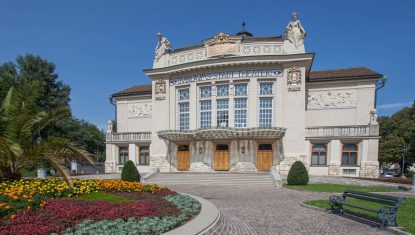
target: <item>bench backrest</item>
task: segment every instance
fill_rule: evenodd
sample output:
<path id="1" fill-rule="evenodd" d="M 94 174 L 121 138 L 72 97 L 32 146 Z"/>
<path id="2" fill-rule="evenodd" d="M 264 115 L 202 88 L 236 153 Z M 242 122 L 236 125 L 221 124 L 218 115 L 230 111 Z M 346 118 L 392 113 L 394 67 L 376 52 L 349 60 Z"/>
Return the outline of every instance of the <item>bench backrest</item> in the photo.
<path id="1" fill-rule="evenodd" d="M 348 190 L 343 193 L 343 198 L 347 198 L 348 197 L 377 203 L 391 206 L 396 207 L 400 205 L 404 198 L 402 197 L 395 197 L 393 196 L 376 194 L 372 193 L 362 192 L 352 190 Z"/>

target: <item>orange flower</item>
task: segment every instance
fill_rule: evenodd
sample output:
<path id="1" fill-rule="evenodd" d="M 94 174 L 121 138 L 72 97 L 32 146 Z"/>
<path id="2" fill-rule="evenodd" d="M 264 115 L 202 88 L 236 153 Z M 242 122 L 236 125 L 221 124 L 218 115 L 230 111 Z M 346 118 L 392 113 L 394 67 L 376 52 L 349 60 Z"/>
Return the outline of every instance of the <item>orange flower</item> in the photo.
<path id="1" fill-rule="evenodd" d="M 12 207 L 9 205 L 8 205 L 4 208 L 9 209 Z"/>
<path id="2" fill-rule="evenodd" d="M 15 216 L 14 214 L 9 217 L 13 220 L 16 218 L 16 214 Z"/>
<path id="3" fill-rule="evenodd" d="M 27 209 L 30 210 L 31 208 L 31 206 L 27 206 Z"/>

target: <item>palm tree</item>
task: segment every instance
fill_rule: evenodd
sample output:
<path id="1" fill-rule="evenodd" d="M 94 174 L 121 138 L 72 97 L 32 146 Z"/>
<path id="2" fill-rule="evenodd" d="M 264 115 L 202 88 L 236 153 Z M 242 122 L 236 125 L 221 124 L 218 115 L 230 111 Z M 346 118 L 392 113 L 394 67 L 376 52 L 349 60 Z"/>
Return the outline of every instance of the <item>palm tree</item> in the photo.
<path id="1" fill-rule="evenodd" d="M 21 86 L 18 90 L 10 88 L 0 107 L 0 171 L 4 177 L 12 180 L 19 179 L 21 170 L 29 166 L 33 166 L 45 161 L 49 162 L 61 175 L 70 186 L 74 185 L 69 177 L 68 162 L 73 159 L 85 159 L 92 164 L 94 163 L 89 153 L 77 144 L 72 142 L 67 139 L 58 137 L 50 137 L 42 138 L 41 131 L 45 128 L 54 124 L 53 122 L 71 114 L 69 108 L 59 108 L 47 112 L 37 110 L 37 106 L 36 101 L 39 96 L 41 87 L 39 83 L 33 82 Z"/>

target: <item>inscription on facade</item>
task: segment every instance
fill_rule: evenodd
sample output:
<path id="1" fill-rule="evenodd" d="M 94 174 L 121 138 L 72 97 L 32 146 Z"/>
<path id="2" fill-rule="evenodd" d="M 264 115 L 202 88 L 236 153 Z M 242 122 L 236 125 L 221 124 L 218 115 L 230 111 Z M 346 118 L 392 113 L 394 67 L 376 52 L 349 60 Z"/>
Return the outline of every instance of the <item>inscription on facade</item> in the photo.
<path id="1" fill-rule="evenodd" d="M 356 92 L 353 90 L 331 90 L 327 91 L 313 91 L 309 92 L 308 97 L 308 101 L 307 108 L 311 110 L 316 109 L 325 109 L 348 108 L 352 108 L 356 106 Z"/>
<path id="2" fill-rule="evenodd" d="M 282 69 L 260 69 L 258 70 L 243 70 L 235 71 L 215 72 L 209 73 L 199 74 L 183 77 L 172 79 L 170 81 L 170 85 L 175 85 L 201 81 L 221 79 L 241 78 L 262 77 L 282 77 Z"/>

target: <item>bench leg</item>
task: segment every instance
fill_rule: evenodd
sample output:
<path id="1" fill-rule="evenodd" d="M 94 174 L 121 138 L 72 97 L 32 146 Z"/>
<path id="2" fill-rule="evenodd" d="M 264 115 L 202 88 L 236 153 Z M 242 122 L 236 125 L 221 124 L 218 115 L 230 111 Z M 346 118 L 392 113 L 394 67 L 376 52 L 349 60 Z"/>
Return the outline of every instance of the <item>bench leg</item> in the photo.
<path id="1" fill-rule="evenodd" d="M 343 211 L 342 204 L 334 203 L 332 201 L 331 205 L 331 209 L 332 213 L 338 214 L 343 213 Z"/>

